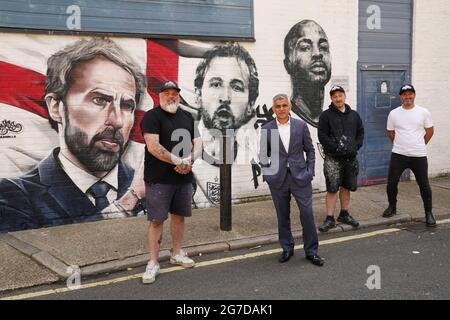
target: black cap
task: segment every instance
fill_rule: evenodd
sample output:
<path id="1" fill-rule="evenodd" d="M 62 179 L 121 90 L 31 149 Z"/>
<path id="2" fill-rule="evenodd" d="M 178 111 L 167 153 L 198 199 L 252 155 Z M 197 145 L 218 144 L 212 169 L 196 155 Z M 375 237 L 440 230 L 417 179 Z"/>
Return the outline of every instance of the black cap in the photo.
<path id="1" fill-rule="evenodd" d="M 410 91 L 415 93 L 415 88 L 410 84 L 406 84 L 404 85 L 400 88 L 399 95 L 400 93 L 400 95 L 404 93 L 405 92 Z"/>
<path id="2" fill-rule="evenodd" d="M 160 93 L 168 89 L 174 89 L 180 92 L 181 90 L 175 82 L 171 81 L 165 81 L 160 88 Z"/>
<path id="3" fill-rule="evenodd" d="M 333 85 L 330 91 L 330 95 L 331 97 L 334 93 L 339 91 L 340 92 L 346 93 L 345 92 L 344 88 L 338 85 Z"/>

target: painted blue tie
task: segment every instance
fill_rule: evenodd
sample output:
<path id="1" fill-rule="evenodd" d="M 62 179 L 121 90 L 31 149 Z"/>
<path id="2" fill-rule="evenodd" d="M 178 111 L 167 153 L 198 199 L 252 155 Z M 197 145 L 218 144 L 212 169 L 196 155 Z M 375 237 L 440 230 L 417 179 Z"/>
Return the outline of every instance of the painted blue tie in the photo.
<path id="1" fill-rule="evenodd" d="M 105 208 L 109 205 L 109 202 L 106 196 L 109 191 L 112 187 L 107 183 L 102 181 L 98 181 L 93 185 L 88 190 L 94 198 L 95 200 L 95 205 L 99 211 L 103 210 Z"/>

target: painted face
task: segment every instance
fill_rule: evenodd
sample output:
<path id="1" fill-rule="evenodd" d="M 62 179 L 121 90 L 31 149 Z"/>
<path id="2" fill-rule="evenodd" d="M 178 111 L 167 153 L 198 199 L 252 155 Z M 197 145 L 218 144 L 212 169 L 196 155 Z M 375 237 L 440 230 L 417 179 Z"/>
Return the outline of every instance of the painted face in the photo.
<path id="1" fill-rule="evenodd" d="M 179 93 L 177 90 L 173 89 L 166 89 L 159 94 L 160 101 L 160 105 L 162 109 L 170 113 L 176 113 L 177 110 L 180 102 L 180 98 Z"/>
<path id="2" fill-rule="evenodd" d="M 236 129 L 245 124 L 247 118 L 246 113 L 249 107 L 249 70 L 245 62 L 234 57 L 219 57 L 212 59 L 206 73 L 202 89 L 198 97 L 202 111 L 203 120 L 206 128 L 225 129 Z"/>
<path id="3" fill-rule="evenodd" d="M 98 57 L 75 67 L 72 73 L 73 83 L 68 92 L 65 99 L 65 114 L 63 124 L 63 129 L 65 141 L 69 150 L 79 162 L 92 172 L 109 171 L 114 167 L 125 150 L 134 121 L 134 111 L 136 107 L 135 96 L 136 90 L 135 81 L 132 75 L 118 65 L 103 57 Z"/>
<path id="4" fill-rule="evenodd" d="M 290 63 L 288 71 L 296 81 L 305 82 L 309 82 L 315 84 L 325 85 L 330 80 L 331 74 L 331 59 L 328 39 L 322 28 L 317 24 L 313 22 L 310 22 L 303 27 L 300 37 L 295 41 L 292 42 L 291 50 L 289 58 Z"/>
<path id="5" fill-rule="evenodd" d="M 272 109 L 276 116 L 279 122 L 284 123 L 289 118 L 289 114 L 291 110 L 290 102 L 286 99 L 279 99 L 273 102 L 273 104 Z"/>
<path id="6" fill-rule="evenodd" d="M 403 105 L 407 107 L 415 105 L 414 104 L 416 95 L 414 92 L 410 91 L 404 91 L 400 96 L 401 100 Z"/>
<path id="7" fill-rule="evenodd" d="M 346 97 L 345 93 L 338 91 L 332 94 L 331 99 L 333 103 L 336 107 L 341 108 L 345 106 L 346 98 Z"/>

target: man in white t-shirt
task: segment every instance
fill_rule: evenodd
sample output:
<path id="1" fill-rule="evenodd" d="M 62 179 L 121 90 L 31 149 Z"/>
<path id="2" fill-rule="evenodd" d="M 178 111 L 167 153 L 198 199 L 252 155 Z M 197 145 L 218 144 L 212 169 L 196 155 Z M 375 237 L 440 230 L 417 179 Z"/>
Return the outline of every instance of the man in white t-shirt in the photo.
<path id="1" fill-rule="evenodd" d="M 393 143 L 393 149 L 390 164 L 387 191 L 389 206 L 383 213 L 383 217 L 391 217 L 396 214 L 396 206 L 398 189 L 397 188 L 399 180 L 404 170 L 408 168 L 412 170 L 416 178 L 424 205 L 426 221 L 427 226 L 435 226 L 436 222 L 432 213 L 432 193 L 428 178 L 428 167 L 426 146 L 432 137 L 434 132 L 433 123 L 430 112 L 426 109 L 414 104 L 416 95 L 414 87 L 409 84 L 405 84 L 400 90 L 401 106 L 391 111 L 388 117 L 387 126 L 388 136 Z"/>

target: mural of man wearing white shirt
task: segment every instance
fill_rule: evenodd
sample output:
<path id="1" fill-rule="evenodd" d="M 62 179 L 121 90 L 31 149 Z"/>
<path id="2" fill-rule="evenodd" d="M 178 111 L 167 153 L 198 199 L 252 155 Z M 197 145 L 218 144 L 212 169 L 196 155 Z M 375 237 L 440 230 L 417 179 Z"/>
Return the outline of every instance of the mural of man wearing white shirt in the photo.
<path id="1" fill-rule="evenodd" d="M 255 118 L 255 102 L 259 93 L 259 83 L 256 65 L 253 59 L 247 51 L 237 43 L 228 43 L 224 45 L 217 46 L 206 52 L 196 70 L 195 85 L 196 100 L 200 113 L 200 122 L 198 126 L 204 146 L 203 160 L 198 160 L 194 167 L 194 172 L 200 172 L 205 181 L 197 181 L 214 202 L 218 203 L 217 192 L 219 186 L 217 165 L 222 161 L 220 153 L 222 140 L 220 132 L 225 129 L 231 129 L 234 136 L 234 164 L 247 166 L 257 159 L 257 133 L 254 128 L 251 120 Z M 234 171 L 238 172 L 239 168 L 235 167 Z"/>
<path id="2" fill-rule="evenodd" d="M 51 125 L 58 133 L 60 146 L 54 149 L 48 157 L 41 161 L 35 169 L 20 178 L 0 180 L 0 206 L 2 213 L 0 220 L 0 232 L 34 228 L 99 219 L 106 212 L 120 211 L 129 214 L 134 214 L 138 207 L 139 200 L 144 193 L 137 173 L 120 160 L 127 147 L 134 120 L 134 112 L 146 89 L 146 80 L 134 61 L 119 47 L 111 40 L 93 39 L 78 41 L 57 52 L 48 59 L 45 98 Z"/>

